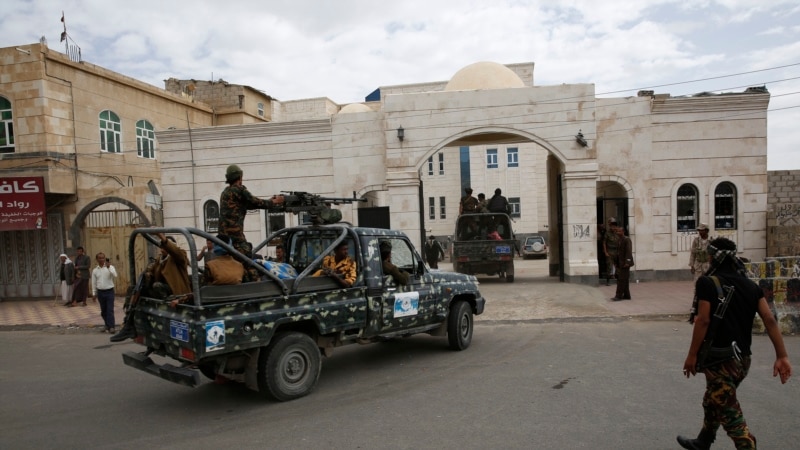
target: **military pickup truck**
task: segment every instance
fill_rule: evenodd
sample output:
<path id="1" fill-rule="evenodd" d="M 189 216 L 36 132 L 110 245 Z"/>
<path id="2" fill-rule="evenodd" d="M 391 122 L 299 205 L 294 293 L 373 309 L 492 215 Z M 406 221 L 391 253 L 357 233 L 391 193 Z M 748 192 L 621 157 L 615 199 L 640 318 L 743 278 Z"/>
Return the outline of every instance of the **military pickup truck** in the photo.
<path id="1" fill-rule="evenodd" d="M 170 307 L 169 298 L 139 297 L 132 310 L 137 334 L 133 341 L 144 346 L 144 351 L 128 351 L 123 354 L 124 363 L 169 381 L 192 387 L 201 383 L 199 373 L 212 380 L 226 379 L 239 382 L 271 399 L 285 401 L 307 395 L 315 389 L 321 369 L 321 355 L 329 356 L 335 347 L 353 343 L 364 344 L 423 333 L 446 337 L 451 350 L 463 350 L 470 346 L 473 335 L 473 316 L 483 313 L 485 302 L 473 276 L 428 270 L 407 236 L 398 231 L 355 227 L 342 223 L 330 225 L 306 225 L 279 230 L 253 249 L 254 255 L 264 251 L 269 242 L 279 242 L 287 256 L 284 264 L 273 264 L 247 258 L 214 236 L 194 228 L 148 228 L 134 230 L 129 245 L 131 277 L 135 279 L 134 256 L 135 240 L 145 238 L 155 243 L 151 235 L 162 232 L 179 238 L 179 244 L 189 248 L 189 255 L 196 254 L 195 240 L 210 239 L 258 274 L 260 281 L 231 285 L 202 285 L 196 259 L 190 257 L 192 294 L 189 302 Z M 328 276 L 314 276 L 324 260 L 340 242 L 346 242 L 357 267 L 357 278 L 352 287 L 345 288 Z M 393 264 L 409 274 L 408 284 L 400 285 L 390 276 L 383 273 L 379 244 L 391 243 Z M 156 363 L 156 355 L 176 362 Z"/>
<path id="2" fill-rule="evenodd" d="M 511 219 L 506 213 L 467 213 L 459 216 L 457 220 L 452 244 L 451 257 L 453 264 L 453 271 L 471 275 L 478 274 L 497 275 L 509 282 L 514 282 L 514 255 L 518 250 L 518 245 L 511 226 Z"/>

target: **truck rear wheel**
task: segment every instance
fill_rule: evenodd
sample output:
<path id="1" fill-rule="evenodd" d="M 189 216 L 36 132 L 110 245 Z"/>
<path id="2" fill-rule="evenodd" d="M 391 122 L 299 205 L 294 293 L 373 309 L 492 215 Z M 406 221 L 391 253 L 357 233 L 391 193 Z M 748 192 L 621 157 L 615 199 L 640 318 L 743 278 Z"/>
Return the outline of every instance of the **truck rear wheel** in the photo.
<path id="1" fill-rule="evenodd" d="M 449 347 L 453 350 L 463 350 L 469 347 L 473 334 L 473 314 L 471 306 L 465 301 L 459 300 L 452 305 L 448 320 L 448 335 Z"/>
<path id="2" fill-rule="evenodd" d="M 258 373 L 257 378 L 259 391 L 269 397 L 278 401 L 287 401 L 307 395 L 313 391 L 318 381 L 321 368 L 321 357 L 319 349 L 315 342 L 307 334 L 296 332 L 288 332 L 275 337 L 265 351 L 260 352 L 258 363 Z"/>

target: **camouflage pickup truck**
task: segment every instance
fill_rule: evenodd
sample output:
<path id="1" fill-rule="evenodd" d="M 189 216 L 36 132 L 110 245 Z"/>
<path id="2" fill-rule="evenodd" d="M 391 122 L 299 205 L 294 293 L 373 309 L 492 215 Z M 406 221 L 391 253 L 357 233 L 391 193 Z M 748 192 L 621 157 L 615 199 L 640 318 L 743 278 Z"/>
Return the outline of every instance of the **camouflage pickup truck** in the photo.
<path id="1" fill-rule="evenodd" d="M 140 352 L 129 351 L 122 354 L 125 364 L 170 381 L 192 387 L 200 383 L 200 374 L 215 380 L 222 378 L 241 383 L 269 398 L 284 402 L 309 394 L 316 386 L 321 368 L 321 355 L 329 356 L 335 347 L 353 343 L 364 344 L 422 333 L 447 337 L 450 349 L 463 350 L 470 345 L 473 335 L 473 316 L 483 313 L 485 303 L 473 276 L 428 270 L 409 239 L 401 232 L 335 224 L 299 226 L 281 230 L 253 249 L 253 254 L 263 252 L 268 244 L 278 242 L 285 252 L 285 263 L 277 265 L 247 258 L 213 236 L 195 228 L 160 228 L 138 229 L 131 235 L 129 246 L 131 279 L 135 279 L 134 251 L 143 247 L 134 241 L 161 232 L 183 239 L 178 242 L 192 254 L 196 254 L 195 241 L 210 239 L 258 274 L 260 281 L 231 285 L 202 285 L 196 259 L 191 257 L 191 301 L 171 307 L 168 299 L 139 296 L 132 310 L 137 335 L 133 340 L 145 348 Z M 347 289 L 328 276 L 314 276 L 324 259 L 342 242 L 346 242 L 357 269 L 356 281 Z M 383 272 L 379 246 L 391 244 L 393 263 L 409 275 L 408 284 L 401 285 Z M 178 363 L 153 361 L 156 355 Z"/>
<path id="2" fill-rule="evenodd" d="M 514 282 L 514 254 L 518 252 L 518 244 L 512 230 L 510 217 L 503 213 L 467 213 L 458 217 L 451 249 L 451 258 L 455 272 L 473 275 L 478 274 L 497 275 L 509 282 Z"/>

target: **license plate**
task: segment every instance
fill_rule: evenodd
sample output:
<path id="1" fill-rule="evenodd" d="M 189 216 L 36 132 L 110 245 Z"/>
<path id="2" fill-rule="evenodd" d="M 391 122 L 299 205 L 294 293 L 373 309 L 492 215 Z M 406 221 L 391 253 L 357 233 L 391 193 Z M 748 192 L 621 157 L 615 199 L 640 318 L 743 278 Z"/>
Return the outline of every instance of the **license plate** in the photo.
<path id="1" fill-rule="evenodd" d="M 498 254 L 511 254 L 511 247 L 509 246 L 498 246 L 496 247 L 495 248 L 495 253 Z"/>
<path id="2" fill-rule="evenodd" d="M 172 320 L 170 322 L 170 336 L 172 339 L 176 339 L 183 342 L 189 342 L 189 328 L 188 324 Z"/>

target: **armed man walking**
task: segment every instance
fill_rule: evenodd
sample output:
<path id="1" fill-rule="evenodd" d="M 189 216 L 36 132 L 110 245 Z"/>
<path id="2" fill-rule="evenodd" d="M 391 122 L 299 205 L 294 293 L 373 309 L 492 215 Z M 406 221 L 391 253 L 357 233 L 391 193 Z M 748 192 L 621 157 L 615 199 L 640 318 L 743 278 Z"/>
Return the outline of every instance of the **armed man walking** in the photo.
<path id="1" fill-rule="evenodd" d="M 779 376 L 782 383 L 786 383 L 792 374 L 792 369 L 780 330 L 761 288 L 746 277 L 744 266 L 736 255 L 736 244 L 727 238 L 716 238 L 707 247 L 710 265 L 708 276 L 701 276 L 696 283 L 696 300 L 690 320 L 694 324 L 691 342 L 682 371 L 687 378 L 702 371 L 706 378 L 706 390 L 703 400 L 704 419 L 701 430 L 695 439 L 682 436 L 677 437 L 678 444 L 687 449 L 709 449 L 715 439 L 717 430 L 721 425 L 738 449 L 756 449 L 756 438 L 749 430 L 737 398 L 737 389 L 748 373 L 751 361 L 752 328 L 756 312 L 760 316 L 774 348 L 776 357 L 773 367 L 773 376 Z"/>
<path id="2" fill-rule="evenodd" d="M 227 167 L 225 178 L 228 185 L 223 191 L 220 198 L 220 213 L 219 232 L 231 238 L 235 249 L 245 255 L 250 256 L 252 247 L 246 240 L 243 232 L 244 220 L 248 210 L 263 209 L 270 209 L 284 203 L 283 195 L 276 195 L 267 200 L 253 196 L 242 183 L 243 171 L 238 165 L 231 165 Z"/>

